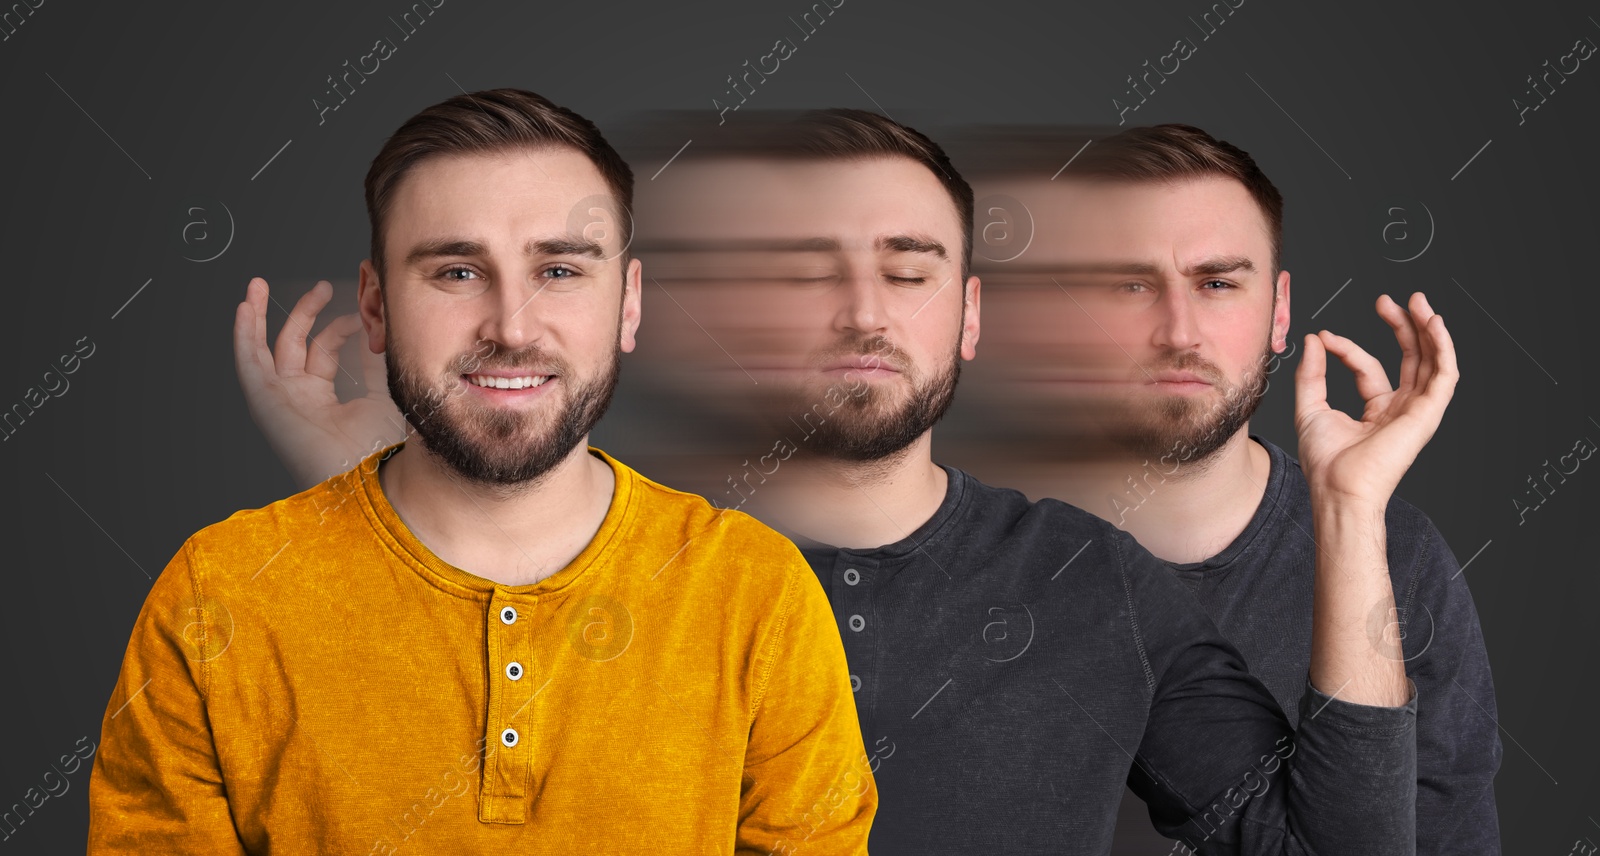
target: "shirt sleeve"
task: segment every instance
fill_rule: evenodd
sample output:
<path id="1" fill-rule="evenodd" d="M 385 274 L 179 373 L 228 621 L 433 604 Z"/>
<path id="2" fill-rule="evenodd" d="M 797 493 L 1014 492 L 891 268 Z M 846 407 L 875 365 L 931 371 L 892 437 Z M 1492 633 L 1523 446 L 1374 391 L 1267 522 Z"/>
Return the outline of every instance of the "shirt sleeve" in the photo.
<path id="1" fill-rule="evenodd" d="M 869 830 L 879 799 L 860 733 L 844 649 L 832 612 L 813 572 L 795 551 L 788 569 L 782 605 L 770 637 L 752 663 L 756 677 L 751 726 L 744 767 L 737 847 L 738 854 L 817 854 L 866 854 Z"/>
<path id="2" fill-rule="evenodd" d="M 236 832 L 212 738 L 205 698 L 209 663 L 227 649 L 226 631 L 216 614 L 225 607 L 200 594 L 193 575 L 191 546 L 187 542 L 158 577 L 136 620 L 117 683 L 103 719 L 101 743 L 90 775 L 88 854 L 245 854 Z"/>
<path id="3" fill-rule="evenodd" d="M 1267 689 L 1248 671 L 1241 655 L 1221 634 L 1186 588 L 1131 537 L 1118 537 L 1134 630 L 1148 662 L 1152 697 L 1146 729 L 1129 776 L 1128 786 L 1147 803 L 1155 829 L 1200 854 L 1296 854 L 1359 853 L 1369 856 L 1415 853 L 1416 793 L 1416 694 L 1402 707 L 1390 708 L 1353 704 L 1324 695 L 1308 684 L 1301 703 L 1300 729 L 1295 731 Z"/>
<path id="4" fill-rule="evenodd" d="M 1406 522 L 1390 520 L 1391 533 L 1403 526 L 1421 529 L 1412 536 L 1419 545 L 1416 562 L 1403 592 L 1397 591 L 1407 670 L 1422 697 L 1417 720 L 1418 737 L 1417 853 L 1433 856 L 1499 856 L 1501 849 L 1493 781 L 1503 759 L 1493 683 L 1481 628 L 1471 593 L 1454 555 L 1430 519 L 1414 510 Z"/>

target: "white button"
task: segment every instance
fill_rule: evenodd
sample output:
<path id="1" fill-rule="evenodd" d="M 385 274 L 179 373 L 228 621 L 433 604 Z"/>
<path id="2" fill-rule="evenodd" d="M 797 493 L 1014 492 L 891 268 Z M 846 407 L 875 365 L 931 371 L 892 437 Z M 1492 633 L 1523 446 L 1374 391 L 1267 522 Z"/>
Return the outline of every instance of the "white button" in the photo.
<path id="1" fill-rule="evenodd" d="M 502 744 L 508 748 L 516 747 L 519 737 L 517 731 L 511 728 L 507 728 L 502 732 L 501 737 Z"/>
<path id="2" fill-rule="evenodd" d="M 844 572 L 843 578 L 847 585 L 853 586 L 858 584 L 860 580 L 860 575 L 858 569 L 850 568 Z"/>
<path id="3" fill-rule="evenodd" d="M 849 617 L 848 623 L 852 630 L 858 632 L 864 629 L 866 621 L 860 614 L 854 614 Z"/>
<path id="4" fill-rule="evenodd" d="M 859 677 L 854 674 L 850 674 L 850 680 L 853 692 L 859 692 L 862 683 Z"/>
<path id="5" fill-rule="evenodd" d="M 513 681 L 519 680 L 523 675 L 523 669 L 520 663 L 514 661 L 508 664 L 505 669 L 505 673 L 508 678 Z"/>
<path id="6" fill-rule="evenodd" d="M 500 612 L 500 618 L 503 623 L 507 625 L 513 624 L 517 618 L 517 612 L 515 608 L 511 606 L 504 606 Z"/>

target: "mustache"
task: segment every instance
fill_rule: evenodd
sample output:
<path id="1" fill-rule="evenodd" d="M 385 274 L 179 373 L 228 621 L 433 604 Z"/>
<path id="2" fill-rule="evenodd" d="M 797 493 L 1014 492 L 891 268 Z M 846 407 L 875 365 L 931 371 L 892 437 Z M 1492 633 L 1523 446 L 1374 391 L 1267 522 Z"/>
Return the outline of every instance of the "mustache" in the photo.
<path id="1" fill-rule="evenodd" d="M 495 348 L 485 352 L 483 348 L 472 353 L 460 355 L 450 363 L 451 374 L 461 375 L 484 371 L 537 369 L 536 374 L 568 375 L 568 367 L 564 361 L 533 344 L 518 351 L 506 351 Z"/>
<path id="2" fill-rule="evenodd" d="M 1225 385 L 1225 378 L 1223 373 L 1216 365 L 1192 352 L 1185 352 L 1159 358 L 1143 367 L 1147 371 L 1153 373 L 1160 371 L 1191 372 L 1202 377 L 1211 384 L 1220 386 Z"/>
<path id="3" fill-rule="evenodd" d="M 822 365 L 841 360 L 859 357 L 868 358 L 877 358 L 882 365 L 896 371 L 904 372 L 909 364 L 906 353 L 884 336 L 879 335 L 871 336 L 858 335 L 849 337 L 818 353 L 814 360 L 815 364 Z"/>

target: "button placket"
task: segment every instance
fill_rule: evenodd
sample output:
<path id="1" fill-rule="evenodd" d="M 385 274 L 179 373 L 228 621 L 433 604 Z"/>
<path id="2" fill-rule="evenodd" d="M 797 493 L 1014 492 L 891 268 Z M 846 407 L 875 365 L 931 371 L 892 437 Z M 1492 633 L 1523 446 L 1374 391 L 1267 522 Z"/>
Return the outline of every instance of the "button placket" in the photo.
<path id="1" fill-rule="evenodd" d="M 532 647 L 537 598 L 510 596 L 497 589 L 490 603 L 487 617 L 488 689 L 485 760 L 479 800 L 481 822 L 525 823 L 533 770 L 532 745 L 528 729 L 533 719 L 532 703 L 537 681 L 525 679 L 529 669 L 535 666 Z"/>
<path id="2" fill-rule="evenodd" d="M 845 648 L 850 668 L 849 680 L 856 708 L 863 727 L 867 727 L 875 700 L 875 688 L 878 681 L 876 663 L 876 617 L 873 609 L 872 582 L 878 565 L 875 560 L 841 551 L 836 558 L 833 570 L 830 600 Z"/>

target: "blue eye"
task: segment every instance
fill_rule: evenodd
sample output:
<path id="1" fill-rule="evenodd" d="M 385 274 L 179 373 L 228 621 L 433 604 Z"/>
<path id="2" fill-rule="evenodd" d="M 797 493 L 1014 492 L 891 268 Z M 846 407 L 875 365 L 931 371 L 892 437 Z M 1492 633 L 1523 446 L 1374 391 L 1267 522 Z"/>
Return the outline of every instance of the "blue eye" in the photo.
<path id="1" fill-rule="evenodd" d="M 578 272 L 568 267 L 559 265 L 546 270 L 543 275 L 550 278 L 571 278 L 577 276 Z"/>
<path id="2" fill-rule="evenodd" d="M 1205 282 L 1201 285 L 1208 286 L 1215 284 L 1221 286 L 1225 289 L 1231 289 L 1236 287 L 1234 284 L 1226 281 L 1213 279 Z M 1210 290 L 1219 290 L 1217 289 L 1207 289 Z"/>
<path id="3" fill-rule="evenodd" d="M 450 274 L 461 273 L 467 273 L 476 276 L 476 272 L 467 267 L 452 267 L 444 270 L 438 274 L 439 278 L 444 279 L 450 282 L 463 282 L 467 280 L 453 277 Z"/>

